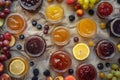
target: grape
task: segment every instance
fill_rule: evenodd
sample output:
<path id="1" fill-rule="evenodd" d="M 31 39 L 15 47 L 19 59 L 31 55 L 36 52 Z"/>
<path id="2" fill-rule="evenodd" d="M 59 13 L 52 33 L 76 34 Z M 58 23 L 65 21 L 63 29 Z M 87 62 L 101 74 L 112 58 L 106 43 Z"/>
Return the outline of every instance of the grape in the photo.
<path id="1" fill-rule="evenodd" d="M 109 73 L 108 75 L 107 73 L 107 79 L 112 79 L 113 78 L 113 74 Z"/>
<path id="2" fill-rule="evenodd" d="M 89 4 L 89 0 L 84 0 L 84 5 L 88 5 Z"/>
<path id="3" fill-rule="evenodd" d="M 5 0 L 0 0 L 0 6 L 4 6 L 5 2 Z"/>
<path id="4" fill-rule="evenodd" d="M 78 3 L 82 5 L 84 2 L 84 0 L 78 0 Z"/>
<path id="5" fill-rule="evenodd" d="M 114 74 L 116 77 L 120 77 L 120 71 L 115 71 L 115 74 Z"/>
<path id="6" fill-rule="evenodd" d="M 5 5 L 6 7 L 10 7 L 10 6 L 12 2 L 10 0 L 6 0 L 8 1 L 5 1 Z"/>
<path id="7" fill-rule="evenodd" d="M 105 73 L 104 72 L 100 72 L 99 75 L 100 78 L 103 79 L 105 78 Z"/>
<path id="8" fill-rule="evenodd" d="M 45 25 L 44 28 L 45 30 L 49 30 L 49 25 Z"/>
<path id="9" fill-rule="evenodd" d="M 4 12 L 0 12 L 0 18 L 5 18 L 6 16 Z"/>
<path id="10" fill-rule="evenodd" d="M 5 39 L 9 41 L 11 41 L 11 34 L 8 32 L 7 31 L 4 35 Z"/>
<path id="11" fill-rule="evenodd" d="M 3 42 L 4 46 L 8 46 L 10 42 L 8 40 L 4 40 Z"/>
<path id="12" fill-rule="evenodd" d="M 3 42 L 1 40 L 0 42 L 0 48 L 4 47 L 3 46 Z"/>
<path id="13" fill-rule="evenodd" d="M 88 5 L 84 4 L 83 7 L 83 9 L 86 9 L 84 10 L 88 9 Z"/>
<path id="14" fill-rule="evenodd" d="M 115 73 L 115 70 L 110 70 L 110 74 L 111 72 L 114 76 Z"/>
<path id="15" fill-rule="evenodd" d="M 113 77 L 112 80 L 117 80 L 117 78 L 115 77 Z"/>
<path id="16" fill-rule="evenodd" d="M 90 3 L 89 4 L 89 8 L 93 8 L 94 6 L 94 4 Z"/>
<path id="17" fill-rule="evenodd" d="M 1 49 L 6 52 L 10 50 L 10 47 L 8 46 L 6 46 Z"/>
<path id="18" fill-rule="evenodd" d="M 4 39 L 5 39 L 3 34 L 0 34 L 0 41 L 4 41 Z"/>
<path id="19" fill-rule="evenodd" d="M 74 42 L 78 42 L 79 40 L 79 38 L 78 37 L 74 37 L 73 41 L 74 39 Z"/>
<path id="20" fill-rule="evenodd" d="M 7 8 L 5 8 L 4 11 L 5 14 L 9 14 L 10 12 L 11 11 Z"/>
<path id="21" fill-rule="evenodd" d="M 90 3 L 95 4 L 96 2 L 96 0 L 90 0 Z"/>
<path id="22" fill-rule="evenodd" d="M 112 64 L 111 67 L 113 70 L 118 69 L 118 65 L 116 64 Z"/>

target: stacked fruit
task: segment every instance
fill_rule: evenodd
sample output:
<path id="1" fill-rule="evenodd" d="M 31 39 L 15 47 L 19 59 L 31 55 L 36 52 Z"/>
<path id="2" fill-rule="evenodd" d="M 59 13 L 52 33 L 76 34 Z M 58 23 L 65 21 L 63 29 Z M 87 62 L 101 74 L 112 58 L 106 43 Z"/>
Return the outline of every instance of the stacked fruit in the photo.
<path id="1" fill-rule="evenodd" d="M 1 21 L 0 26 L 2 26 L 4 22 L 3 20 L 7 17 L 7 16 L 10 12 L 10 8 L 12 1 L 10 0 L 0 0 L 0 23 Z"/>
<path id="2" fill-rule="evenodd" d="M 78 0 L 78 2 L 83 8 L 84 9 L 86 10 L 90 8 L 93 8 L 98 1 L 99 3 L 99 0 Z"/>
<path id="3" fill-rule="evenodd" d="M 0 34 L 0 62 L 3 62 L 10 58 L 11 56 L 10 51 L 9 53 L 10 47 L 11 47 L 15 44 L 15 40 L 14 36 L 13 36 L 8 32 L 7 32 L 3 34 Z"/>

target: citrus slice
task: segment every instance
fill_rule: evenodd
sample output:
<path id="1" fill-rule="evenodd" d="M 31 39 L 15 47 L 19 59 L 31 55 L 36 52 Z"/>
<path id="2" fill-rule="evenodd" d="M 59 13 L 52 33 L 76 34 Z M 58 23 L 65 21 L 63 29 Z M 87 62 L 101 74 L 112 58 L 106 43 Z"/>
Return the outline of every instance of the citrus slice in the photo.
<path id="1" fill-rule="evenodd" d="M 25 64 L 22 60 L 16 59 L 18 60 L 14 60 L 10 63 L 10 67 L 9 68 L 11 73 L 15 75 L 21 75 L 25 70 Z"/>
<path id="2" fill-rule="evenodd" d="M 78 60 L 83 60 L 87 58 L 89 56 L 90 50 L 87 44 L 83 43 L 79 43 L 73 47 L 73 53 L 74 57 Z"/>
<path id="3" fill-rule="evenodd" d="M 14 36 L 11 36 L 11 40 L 9 46 L 12 47 L 13 47 L 16 41 Z"/>

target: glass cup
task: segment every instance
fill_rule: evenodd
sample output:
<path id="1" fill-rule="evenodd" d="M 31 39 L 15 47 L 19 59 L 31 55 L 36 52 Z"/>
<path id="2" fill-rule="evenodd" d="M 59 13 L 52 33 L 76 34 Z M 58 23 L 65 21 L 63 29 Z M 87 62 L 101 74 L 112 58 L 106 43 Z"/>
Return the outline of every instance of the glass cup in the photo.
<path id="1" fill-rule="evenodd" d="M 111 42 L 108 40 L 102 40 L 98 42 L 94 48 L 95 50 L 96 55 L 101 59 L 103 60 L 110 59 L 115 55 L 115 45 Z"/>
<path id="2" fill-rule="evenodd" d="M 24 43 L 24 48 L 28 56 L 33 57 L 39 57 L 40 56 L 45 52 L 46 48 L 46 43 L 43 37 L 36 35 L 31 35 L 33 36 L 29 36 L 26 40 L 25 45 Z"/>
<path id="3" fill-rule="evenodd" d="M 78 22 L 77 29 L 77 31 L 79 35 L 85 38 L 90 38 L 94 37 L 97 31 L 97 27 L 95 26 L 97 26 L 95 21 L 89 18 L 85 18 L 81 20 Z"/>
<path id="4" fill-rule="evenodd" d="M 60 26 L 58 27 L 57 27 L 52 31 L 51 38 L 53 42 L 57 45 L 62 46 L 66 45 L 69 41 L 70 39 L 70 33 L 68 29 L 64 27 Z"/>
<path id="5" fill-rule="evenodd" d="M 64 14 L 64 10 L 62 6 L 55 4 L 54 4 L 47 6 L 45 9 L 45 15 L 47 20 L 52 23 L 56 23 L 61 22 L 62 17 L 63 19 Z"/>
<path id="6" fill-rule="evenodd" d="M 6 21 L 5 25 L 6 23 L 6 30 L 7 30 L 11 33 L 17 35 L 21 34 L 26 28 L 27 26 L 26 21 L 23 17 L 23 16 L 17 13 L 13 13 L 11 14 L 7 17 Z"/>
<path id="7" fill-rule="evenodd" d="M 27 73 L 29 69 L 29 65 L 28 61 L 24 58 L 20 57 L 14 57 L 12 58 L 11 58 L 8 64 L 8 71 L 11 76 L 16 78 L 20 78 L 26 75 L 27 75 Z"/>
<path id="8" fill-rule="evenodd" d="M 78 80 L 96 80 L 97 76 L 97 72 L 95 68 L 92 64 L 82 64 L 78 66 L 76 72 L 76 73 Z"/>
<path id="9" fill-rule="evenodd" d="M 67 52 L 61 51 L 60 50 L 55 52 L 50 56 L 49 64 L 50 62 L 50 66 L 55 72 L 62 73 L 66 72 L 69 68 L 71 64 L 71 59 Z"/>

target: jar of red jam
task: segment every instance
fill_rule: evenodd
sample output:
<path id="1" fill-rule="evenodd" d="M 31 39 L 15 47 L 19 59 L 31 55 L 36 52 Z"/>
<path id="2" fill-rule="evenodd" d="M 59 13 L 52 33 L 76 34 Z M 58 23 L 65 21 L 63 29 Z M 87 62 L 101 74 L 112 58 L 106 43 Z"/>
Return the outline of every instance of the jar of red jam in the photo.
<path id="1" fill-rule="evenodd" d="M 103 2 L 103 1 L 99 3 L 97 7 L 97 13 L 98 17 L 99 17 L 103 19 L 109 17 L 112 13 L 113 11 L 113 7 L 111 3 L 106 1 L 107 2 Z"/>
<path id="2" fill-rule="evenodd" d="M 76 73 L 78 80 L 96 80 L 97 76 L 97 72 L 95 68 L 92 64 L 82 64 L 78 66 L 76 72 Z"/>
<path id="3" fill-rule="evenodd" d="M 51 55 L 50 60 L 49 59 L 50 66 L 55 72 L 62 73 L 66 72 L 69 68 L 71 64 L 71 59 L 67 52 L 61 51 L 57 51 L 55 52 Z"/>

